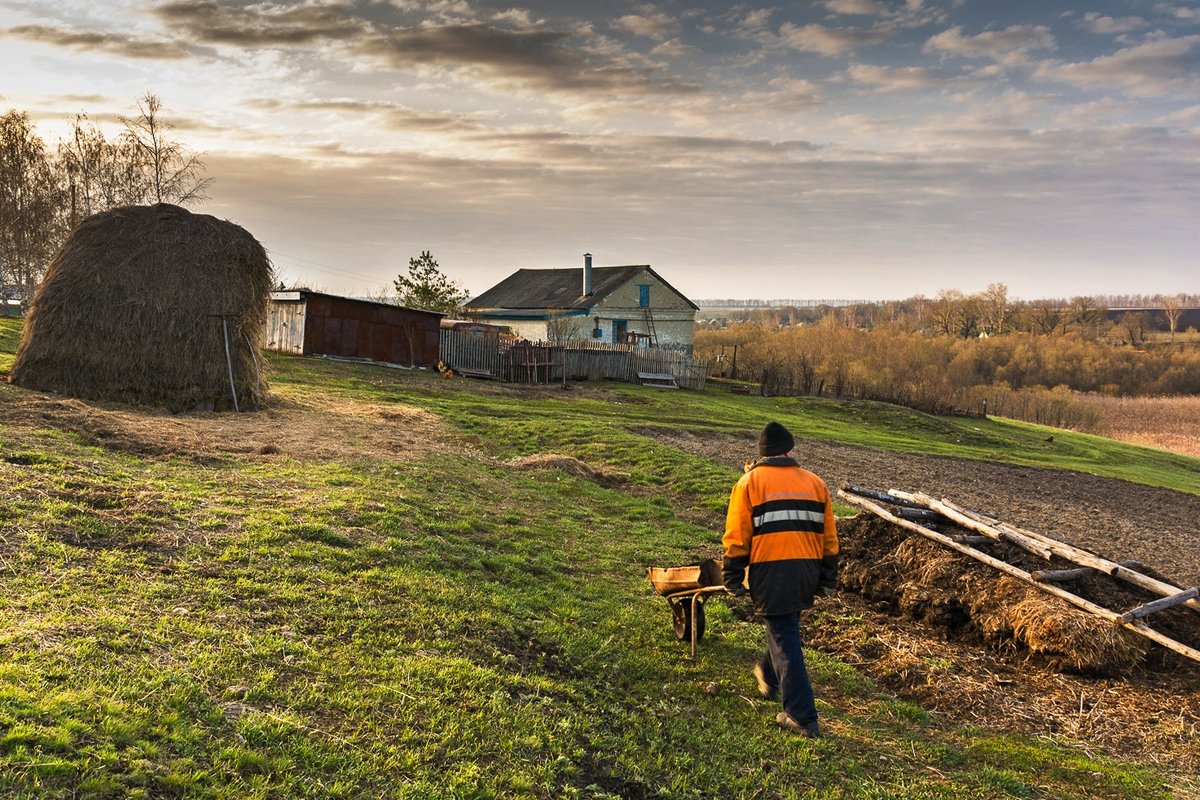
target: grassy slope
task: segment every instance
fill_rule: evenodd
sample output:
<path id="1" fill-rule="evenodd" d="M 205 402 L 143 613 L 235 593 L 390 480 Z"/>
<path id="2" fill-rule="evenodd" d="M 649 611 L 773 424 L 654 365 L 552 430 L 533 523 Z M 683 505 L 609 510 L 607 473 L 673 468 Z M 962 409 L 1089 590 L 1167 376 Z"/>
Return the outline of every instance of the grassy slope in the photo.
<path id="1" fill-rule="evenodd" d="M 560 473 L 518 474 L 490 459 L 433 456 L 412 462 L 303 463 L 284 458 L 210 463 L 141 460 L 48 428 L 29 433 L 0 429 L 0 492 L 6 513 L 0 549 L 0 795 L 8 797 L 946 797 L 1170 797 L 1170 775 L 1087 756 L 1067 743 L 1028 741 L 942 726 L 916 707 L 887 696 L 850 667 L 815 652 L 810 659 L 830 738 L 804 743 L 772 729 L 773 706 L 754 698 L 747 668 L 762 644 L 758 627 L 737 621 L 724 601 L 710 604 L 709 635 L 695 664 L 670 637 L 667 607 L 645 584 L 644 565 L 683 563 L 715 543 L 717 533 L 680 521 L 676 503 L 718 507 L 733 475 L 628 431 L 649 424 L 740 431 L 776 414 L 807 434 L 903 444 L 895 419 L 873 428 L 871 416 L 895 411 L 865 406 L 866 419 L 838 431 L 837 416 L 855 413 L 851 407 L 670 394 L 616 386 L 607 400 L 523 399 L 394 371 L 275 358 L 274 390 L 282 396 L 321 392 L 424 406 L 444 416 L 469 443 L 496 458 L 548 449 L 618 463 L 651 491 L 608 490 Z M 959 425 L 905 415 L 932 436 L 930 448 L 963 454 Z M 12 325 L 0 324 L 0 348 L 10 352 Z M 1004 435 L 1024 436 L 1022 427 L 994 423 Z M 0 403 L 21 392 L 2 385 Z"/>

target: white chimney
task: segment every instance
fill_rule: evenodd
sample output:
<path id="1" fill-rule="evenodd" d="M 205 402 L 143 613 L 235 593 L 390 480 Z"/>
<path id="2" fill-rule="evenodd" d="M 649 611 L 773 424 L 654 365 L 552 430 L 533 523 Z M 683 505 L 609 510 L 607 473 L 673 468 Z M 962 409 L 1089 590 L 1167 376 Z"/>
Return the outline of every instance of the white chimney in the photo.
<path id="1" fill-rule="evenodd" d="M 584 257 L 583 275 L 582 292 L 583 296 L 590 296 L 592 293 L 592 254 L 585 252 Z"/>

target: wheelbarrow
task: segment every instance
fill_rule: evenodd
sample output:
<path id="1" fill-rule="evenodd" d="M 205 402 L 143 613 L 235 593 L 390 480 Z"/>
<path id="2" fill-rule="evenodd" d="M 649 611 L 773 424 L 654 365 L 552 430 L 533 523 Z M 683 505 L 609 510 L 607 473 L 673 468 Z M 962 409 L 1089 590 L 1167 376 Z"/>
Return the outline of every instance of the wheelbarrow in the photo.
<path id="1" fill-rule="evenodd" d="M 696 564 L 666 568 L 648 567 L 648 577 L 657 594 L 666 598 L 670 605 L 675 636 L 679 641 L 691 640 L 691 658 L 696 658 L 698 641 L 703 637 L 705 627 L 704 600 L 712 594 L 726 592 L 722 580 L 722 561 L 706 559 Z"/>

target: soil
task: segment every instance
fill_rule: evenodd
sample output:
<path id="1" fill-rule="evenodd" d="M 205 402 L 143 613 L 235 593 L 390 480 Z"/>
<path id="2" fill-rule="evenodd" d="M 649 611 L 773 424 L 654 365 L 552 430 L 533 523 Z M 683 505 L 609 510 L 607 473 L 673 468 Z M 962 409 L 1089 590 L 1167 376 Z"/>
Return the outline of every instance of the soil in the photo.
<path id="1" fill-rule="evenodd" d="M 1116 561 L 1137 560 L 1155 570 L 1165 580 L 1186 588 L 1200 584 L 1200 548 L 1194 546 L 1200 518 L 1200 496 L 1088 474 L 945 457 L 895 453 L 818 441 L 798 440 L 795 455 L 803 466 L 822 477 L 832 489 L 844 483 L 882 490 L 897 489 L 950 499 L 959 506 L 986 511 L 1010 523 L 1078 546 Z M 707 433 L 703 435 L 646 428 L 638 432 L 688 452 L 737 469 L 756 453 L 756 438 Z"/>

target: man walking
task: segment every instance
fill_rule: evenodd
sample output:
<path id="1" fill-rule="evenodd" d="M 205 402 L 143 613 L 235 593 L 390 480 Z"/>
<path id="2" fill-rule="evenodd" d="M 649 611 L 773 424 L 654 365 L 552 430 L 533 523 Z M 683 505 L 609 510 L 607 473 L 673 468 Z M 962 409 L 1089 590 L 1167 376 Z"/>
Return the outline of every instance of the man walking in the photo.
<path id="1" fill-rule="evenodd" d="M 798 612 L 811 607 L 816 594 L 829 595 L 836 586 L 839 549 L 830 495 L 824 480 L 799 466 L 791 456 L 795 439 L 783 425 L 772 421 L 763 428 L 758 441 L 759 457 L 733 487 L 728 507 L 724 537 L 723 583 L 729 592 L 738 596 L 749 592 L 756 611 L 767 621 L 767 652 L 754 668 L 760 694 L 771 699 L 781 696 L 784 710 L 776 716 L 778 726 L 813 739 L 820 735 L 813 692 L 803 656 Z M 745 586 L 747 568 L 749 589 Z"/>

